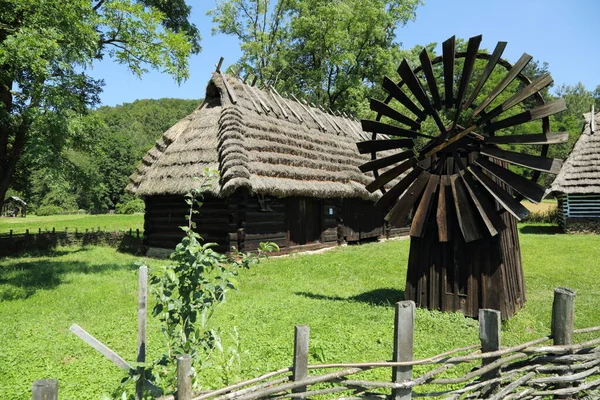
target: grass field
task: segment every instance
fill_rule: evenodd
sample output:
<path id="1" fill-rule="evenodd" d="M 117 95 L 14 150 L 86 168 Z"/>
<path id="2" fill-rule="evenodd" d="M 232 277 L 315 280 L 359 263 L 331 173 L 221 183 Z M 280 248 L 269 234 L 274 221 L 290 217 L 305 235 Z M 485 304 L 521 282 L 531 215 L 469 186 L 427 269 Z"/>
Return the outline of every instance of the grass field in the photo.
<path id="1" fill-rule="evenodd" d="M 24 218 L 12 218 L 4 217 L 0 218 L 0 233 L 7 233 L 13 230 L 13 233 L 24 233 L 27 228 L 32 233 L 37 232 L 40 227 L 43 231 L 50 230 L 54 227 L 58 231 L 64 231 L 67 227 L 71 232 L 76 228 L 80 231 L 87 229 L 98 228 L 112 230 L 118 229 L 122 230 L 137 229 L 143 230 L 143 214 L 134 214 L 130 215 L 118 214 L 101 214 L 97 215 L 83 214 L 71 214 L 67 215 L 40 216 L 28 216 Z"/>
<path id="2" fill-rule="evenodd" d="M 242 378 L 290 365 L 293 348 L 293 325 L 306 323 L 311 327 L 310 362 L 351 362 L 389 359 L 392 347 L 393 304 L 402 298 L 409 242 L 401 240 L 335 249 L 324 253 L 273 258 L 239 275 L 240 286 L 217 311 L 212 323 L 223 331 L 225 347 L 235 347 L 226 354 L 217 353 L 212 363 L 199 371 L 207 388 Z M 3 338 L 0 354 L 0 393 L 10 399 L 28 399 L 33 380 L 50 377 L 59 378 L 61 399 L 96 399 L 115 390 L 122 375 L 117 368 L 69 332 L 67 327 L 76 322 L 128 360 L 134 360 L 136 341 L 136 311 L 137 281 L 134 263 L 138 258 L 116 252 L 108 248 L 63 248 L 48 256 L 0 259 L 0 334 Z M 520 225 L 520 234 L 528 298 L 526 305 L 513 319 L 503 324 L 503 344 L 511 345 L 548 334 L 553 291 L 556 286 L 567 286 L 577 291 L 575 327 L 600 325 L 600 287 L 596 284 L 599 277 L 600 241 L 597 235 L 558 235 L 552 226 Z M 421 358 L 457 347 L 479 342 L 477 322 L 457 314 L 446 314 L 418 309 L 416 314 L 415 357 Z M 159 326 L 150 318 L 149 325 L 149 358 L 156 356 L 162 343 Z M 241 363 L 226 369 L 227 357 L 239 353 Z M 238 333 L 236 341 L 229 337 L 235 326 Z M 165 261 L 149 260 L 151 268 Z"/>

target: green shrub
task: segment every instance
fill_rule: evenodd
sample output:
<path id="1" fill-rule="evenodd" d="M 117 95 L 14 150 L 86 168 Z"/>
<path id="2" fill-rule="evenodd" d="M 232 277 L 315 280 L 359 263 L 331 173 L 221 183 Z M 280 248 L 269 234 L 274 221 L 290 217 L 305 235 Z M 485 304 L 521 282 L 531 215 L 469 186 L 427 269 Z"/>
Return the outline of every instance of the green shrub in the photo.
<path id="1" fill-rule="evenodd" d="M 143 213 L 145 210 L 145 204 L 143 200 L 138 198 L 131 200 L 126 203 L 118 203 L 115 210 L 117 214 L 126 214 Z"/>
<path id="2" fill-rule="evenodd" d="M 36 214 L 38 216 L 44 216 L 57 215 L 65 212 L 66 211 L 57 206 L 51 205 L 44 205 L 46 206 L 41 206 L 37 209 Z"/>
<path id="3" fill-rule="evenodd" d="M 558 208 L 553 208 L 546 211 L 530 212 L 523 220 L 523 222 L 536 223 L 545 223 L 558 224 L 559 212 Z"/>

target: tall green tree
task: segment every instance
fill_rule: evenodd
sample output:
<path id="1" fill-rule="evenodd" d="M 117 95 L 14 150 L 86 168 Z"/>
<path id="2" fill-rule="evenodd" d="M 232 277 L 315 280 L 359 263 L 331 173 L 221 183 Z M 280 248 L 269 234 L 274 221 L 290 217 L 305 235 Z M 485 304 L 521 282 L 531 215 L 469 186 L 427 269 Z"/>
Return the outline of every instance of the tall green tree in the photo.
<path id="1" fill-rule="evenodd" d="M 240 40 L 243 54 L 236 67 L 257 76 L 261 83 L 273 85 L 281 90 L 301 95 L 312 102 L 336 109 L 356 111 L 358 99 L 363 99 L 374 83 L 379 84 L 382 76 L 397 65 L 403 55 L 397 36 L 397 28 L 415 18 L 419 0 L 221 0 L 210 13 L 215 24 L 214 31 L 236 36 Z"/>
<path id="2" fill-rule="evenodd" d="M 149 69 L 158 69 L 172 75 L 179 83 L 188 77 L 188 54 L 200 52 L 200 36 L 196 27 L 189 22 L 190 7 L 180 0 L 0 0 L 0 199 L 4 199 L 6 192 L 14 178 L 16 166 L 27 149 L 32 158 L 37 158 L 36 151 L 46 152 L 45 158 L 56 154 L 68 143 L 76 139 L 69 134 L 68 121 L 71 116 L 85 113 L 89 106 L 97 105 L 103 81 L 90 78 L 85 72 L 93 62 L 108 56 L 140 77 Z"/>

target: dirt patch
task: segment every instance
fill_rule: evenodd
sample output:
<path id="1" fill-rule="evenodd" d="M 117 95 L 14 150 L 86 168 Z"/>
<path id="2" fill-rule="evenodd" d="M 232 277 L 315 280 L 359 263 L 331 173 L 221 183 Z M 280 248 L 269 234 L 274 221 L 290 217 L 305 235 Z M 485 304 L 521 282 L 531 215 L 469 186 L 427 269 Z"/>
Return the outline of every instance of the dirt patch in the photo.
<path id="1" fill-rule="evenodd" d="M 530 202 L 526 200 L 525 200 L 521 203 L 531 212 L 547 212 L 557 207 L 557 203 L 555 200 L 547 201 L 546 200 L 538 204 L 535 204 Z"/>

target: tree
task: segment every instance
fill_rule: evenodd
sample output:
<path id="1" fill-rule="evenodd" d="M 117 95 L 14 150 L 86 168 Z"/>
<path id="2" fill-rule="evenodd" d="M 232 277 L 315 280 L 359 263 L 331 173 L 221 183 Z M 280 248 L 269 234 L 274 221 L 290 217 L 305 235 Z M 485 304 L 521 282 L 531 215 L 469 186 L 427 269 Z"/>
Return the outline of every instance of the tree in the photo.
<path id="1" fill-rule="evenodd" d="M 97 104 L 103 81 L 90 78 L 85 71 L 93 62 L 107 56 L 131 70 L 135 75 L 140 76 L 150 68 L 159 69 L 172 75 L 179 83 L 188 77 L 188 54 L 200 52 L 200 37 L 197 28 L 189 22 L 190 7 L 182 0 L 0 0 L 0 199 L 4 199 L 6 192 L 13 180 L 17 164 L 27 149 L 33 158 L 50 157 L 60 151 L 66 144 L 77 140 L 68 129 L 69 117 L 86 113 L 88 107 Z"/>
<path id="2" fill-rule="evenodd" d="M 215 26 L 214 31 L 236 36 L 240 40 L 243 54 L 236 67 L 257 76 L 261 83 L 273 85 L 282 90 L 301 95 L 311 102 L 337 109 L 355 111 L 360 107 L 357 103 L 365 98 L 365 94 L 375 83 L 379 84 L 382 76 L 397 65 L 403 54 L 396 36 L 397 28 L 413 19 L 420 0 L 250 0 L 222 0 L 211 13 Z"/>

